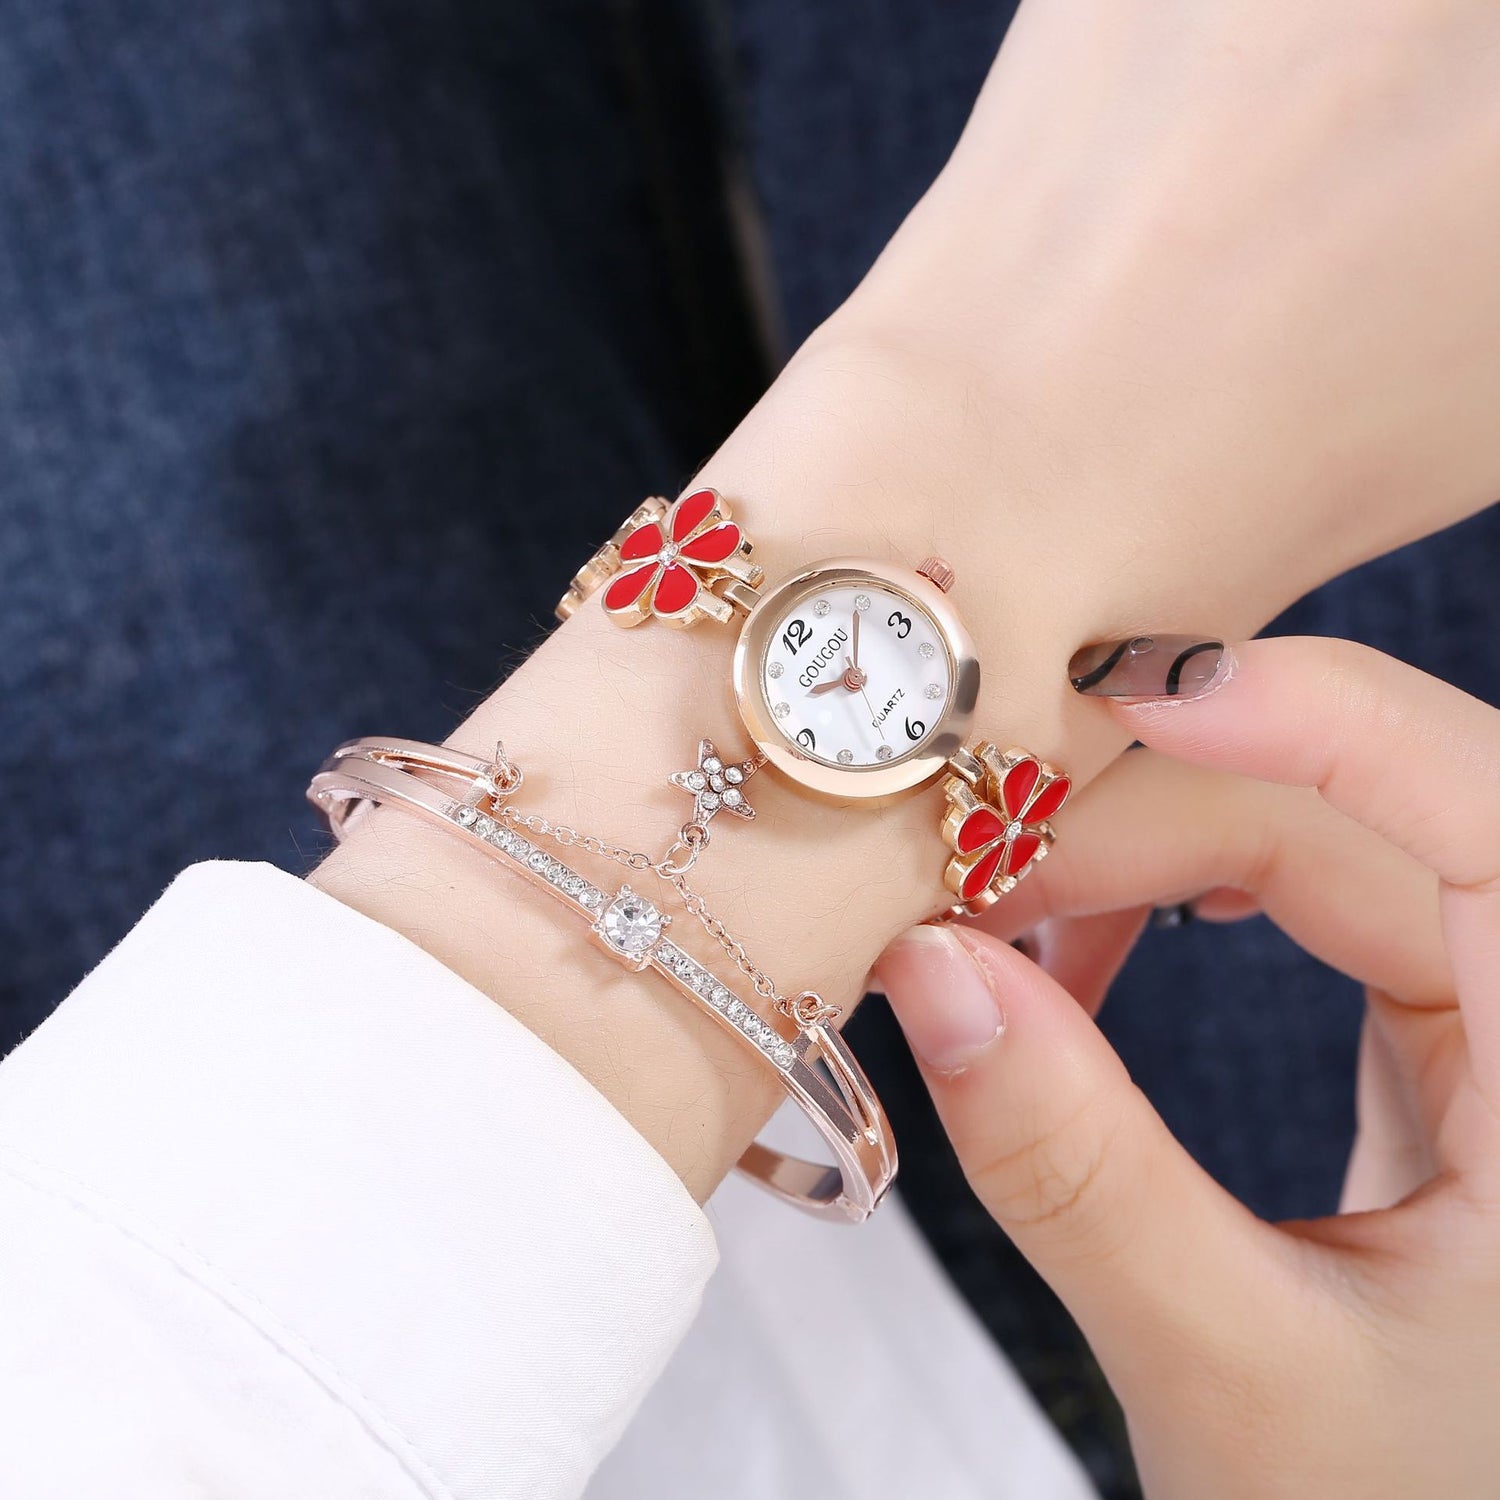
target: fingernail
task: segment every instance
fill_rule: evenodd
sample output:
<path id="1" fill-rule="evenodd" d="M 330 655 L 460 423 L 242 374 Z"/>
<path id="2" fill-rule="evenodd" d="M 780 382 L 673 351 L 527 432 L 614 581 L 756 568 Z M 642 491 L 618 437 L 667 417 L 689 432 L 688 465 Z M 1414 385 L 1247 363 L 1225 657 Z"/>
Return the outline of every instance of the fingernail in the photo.
<path id="1" fill-rule="evenodd" d="M 879 966 L 889 1002 L 917 1058 L 929 1068 L 946 1075 L 961 1072 L 1004 1033 L 1005 1019 L 996 977 L 987 966 L 983 946 L 966 937 L 960 929 L 924 923 L 899 936 L 884 953 Z"/>
<path id="2" fill-rule="evenodd" d="M 1068 670 L 1071 684 L 1080 694 L 1117 698 L 1184 700 L 1200 698 L 1223 684 L 1232 671 L 1233 657 L 1225 643 L 1218 639 L 1187 635 L 1142 635 L 1123 640 L 1085 646 L 1073 655 Z"/>

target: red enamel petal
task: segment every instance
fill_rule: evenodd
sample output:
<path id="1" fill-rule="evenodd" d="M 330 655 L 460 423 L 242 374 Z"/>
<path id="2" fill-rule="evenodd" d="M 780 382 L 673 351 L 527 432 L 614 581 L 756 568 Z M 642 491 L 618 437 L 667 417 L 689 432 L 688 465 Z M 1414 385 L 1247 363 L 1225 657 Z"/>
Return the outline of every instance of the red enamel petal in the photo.
<path id="1" fill-rule="evenodd" d="M 620 554 L 623 561 L 635 561 L 655 557 L 660 551 L 665 539 L 660 526 L 654 522 L 649 522 L 639 527 L 627 537 L 620 549 Z"/>
<path id="2" fill-rule="evenodd" d="M 960 827 L 957 836 L 958 852 L 967 854 L 1002 837 L 1005 825 L 996 812 L 988 807 L 980 807 L 969 814 Z"/>
<path id="3" fill-rule="evenodd" d="M 719 563 L 729 557 L 740 544 L 741 534 L 739 526 L 730 523 L 726 523 L 710 529 L 681 546 L 681 555 L 685 558 L 702 563 Z"/>
<path id="4" fill-rule="evenodd" d="M 604 604 L 607 609 L 616 610 L 626 609 L 637 603 L 658 571 L 657 565 L 653 562 L 646 566 L 619 575 L 611 582 L 604 595 Z"/>
<path id="5" fill-rule="evenodd" d="M 1003 808 L 1009 818 L 1014 819 L 1019 818 L 1041 775 L 1040 765 L 1036 760 L 1028 758 L 1020 761 L 1005 775 L 1001 790 L 1001 800 Z"/>
<path id="6" fill-rule="evenodd" d="M 1039 835 L 1023 831 L 1004 848 L 1005 857 L 1003 869 L 1004 874 L 1016 874 L 1029 863 L 1034 856 L 1042 841 Z"/>
<path id="7" fill-rule="evenodd" d="M 704 489 L 682 498 L 674 505 L 670 519 L 671 535 L 674 542 L 680 543 L 705 522 L 715 507 L 716 497 L 714 490 Z"/>
<path id="8" fill-rule="evenodd" d="M 962 900 L 971 900 L 986 889 L 995 875 L 1006 846 L 1001 844 L 984 856 L 980 860 L 963 880 L 961 888 Z"/>
<path id="9" fill-rule="evenodd" d="M 1025 815 L 1027 822 L 1039 822 L 1051 817 L 1062 807 L 1068 796 L 1071 784 L 1068 777 L 1058 777 L 1042 788 L 1031 805 L 1026 811 Z"/>
<path id="10" fill-rule="evenodd" d="M 698 581 L 690 570 L 678 565 L 671 565 L 666 568 L 657 587 L 654 600 L 654 608 L 658 614 L 676 614 L 687 608 L 697 597 L 699 586 Z"/>

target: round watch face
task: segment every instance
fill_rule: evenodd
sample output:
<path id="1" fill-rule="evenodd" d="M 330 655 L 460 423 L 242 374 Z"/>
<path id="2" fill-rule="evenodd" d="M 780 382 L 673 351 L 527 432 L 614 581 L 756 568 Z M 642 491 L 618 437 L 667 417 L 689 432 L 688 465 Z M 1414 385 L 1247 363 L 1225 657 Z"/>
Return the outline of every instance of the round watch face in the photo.
<path id="1" fill-rule="evenodd" d="M 930 779 L 957 747 L 975 705 L 978 669 L 966 636 L 941 591 L 913 572 L 879 565 L 827 564 L 794 577 L 765 595 L 747 623 L 736 660 L 736 685 L 743 717 L 762 750 L 792 776 L 820 789 L 858 796 L 879 796 Z"/>

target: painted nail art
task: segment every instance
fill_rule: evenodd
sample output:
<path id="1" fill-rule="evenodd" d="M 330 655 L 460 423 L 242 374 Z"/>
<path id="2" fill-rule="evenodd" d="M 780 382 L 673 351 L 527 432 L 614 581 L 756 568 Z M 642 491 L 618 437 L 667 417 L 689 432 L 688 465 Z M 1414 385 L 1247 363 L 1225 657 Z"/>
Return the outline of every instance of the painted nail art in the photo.
<path id="1" fill-rule="evenodd" d="M 1085 646 L 1075 653 L 1069 664 L 1070 683 L 1079 693 L 1107 697 L 1151 698 L 1198 697 L 1220 683 L 1230 659 L 1223 640 L 1187 635 L 1142 635 L 1119 641 Z"/>

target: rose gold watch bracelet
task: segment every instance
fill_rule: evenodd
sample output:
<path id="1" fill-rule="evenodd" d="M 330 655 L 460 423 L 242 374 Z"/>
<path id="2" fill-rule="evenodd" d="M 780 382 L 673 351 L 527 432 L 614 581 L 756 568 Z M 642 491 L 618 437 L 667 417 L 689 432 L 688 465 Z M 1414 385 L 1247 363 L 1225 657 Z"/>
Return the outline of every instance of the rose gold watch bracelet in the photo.
<path id="1" fill-rule="evenodd" d="M 683 879 L 696 850 L 679 839 L 660 861 L 522 811 L 508 802 L 523 776 L 499 747 L 492 761 L 449 748 L 400 739 L 362 739 L 340 746 L 314 776 L 307 793 L 340 840 L 377 804 L 398 806 L 446 829 L 478 853 L 526 879 L 585 922 L 596 945 L 633 971 L 653 970 L 734 1035 L 773 1071 L 833 1152 L 834 1166 L 796 1158 L 756 1142 L 740 1158 L 738 1170 L 785 1202 L 831 1221 L 861 1222 L 875 1209 L 896 1175 L 897 1156 L 889 1123 L 870 1083 L 831 1021 L 838 1012 L 807 991 L 791 1000 L 779 994 Z M 631 870 L 664 877 L 745 974 L 753 978 L 756 997 L 773 1002 L 769 1019 L 666 934 L 672 918 L 625 883 L 610 892 L 539 844 L 538 838 L 607 858 Z"/>

